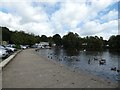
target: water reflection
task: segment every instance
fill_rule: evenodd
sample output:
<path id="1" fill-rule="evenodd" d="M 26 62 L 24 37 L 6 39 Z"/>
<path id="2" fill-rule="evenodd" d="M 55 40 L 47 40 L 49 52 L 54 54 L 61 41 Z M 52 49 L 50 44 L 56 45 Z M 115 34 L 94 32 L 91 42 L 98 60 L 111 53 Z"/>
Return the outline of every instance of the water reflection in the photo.
<path id="1" fill-rule="evenodd" d="M 54 48 L 53 52 L 54 50 L 53 54 L 55 55 L 58 55 L 59 56 L 61 52 L 61 49 L 59 48 Z"/>
<path id="2" fill-rule="evenodd" d="M 115 81 L 119 79 L 118 76 L 118 72 L 116 71 L 111 70 L 111 68 L 112 68 L 116 67 L 118 70 L 118 61 L 120 58 L 120 56 L 119 55 L 114 53 L 115 54 L 108 52 L 110 51 L 97 52 L 99 51 L 81 51 L 67 50 L 56 48 L 52 48 L 54 49 L 41 49 L 39 52 L 39 54 L 41 54 L 49 58 L 49 60 L 57 61 L 58 62 L 72 68 L 79 70 L 87 71 L 88 72 L 102 77 L 110 79 Z M 106 63 L 102 65 L 99 64 L 100 60 L 104 59 Z"/>
<path id="3" fill-rule="evenodd" d="M 78 56 L 79 55 L 79 51 L 77 50 L 65 50 L 65 54 L 68 56 Z"/>

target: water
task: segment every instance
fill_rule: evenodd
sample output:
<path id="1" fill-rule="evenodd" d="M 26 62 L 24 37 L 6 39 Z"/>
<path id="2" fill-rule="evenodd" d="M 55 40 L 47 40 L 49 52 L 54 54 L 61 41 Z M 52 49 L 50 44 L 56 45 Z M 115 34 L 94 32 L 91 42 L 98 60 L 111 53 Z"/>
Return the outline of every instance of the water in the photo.
<path id="1" fill-rule="evenodd" d="M 46 57 L 50 60 L 52 60 L 67 66 L 74 69 L 81 70 L 88 72 L 95 75 L 109 79 L 114 81 L 118 81 L 119 79 L 118 74 L 120 74 L 116 71 L 111 70 L 111 68 L 116 67 L 118 70 L 118 62 L 120 58 L 120 54 L 119 56 L 118 53 L 111 53 L 108 51 L 96 52 L 98 51 L 65 51 L 67 50 L 52 48 L 54 49 L 43 49 L 39 50 L 39 52 L 38 53 L 45 56 Z M 99 62 L 101 59 L 105 59 L 106 63 L 102 65 L 99 64 Z"/>

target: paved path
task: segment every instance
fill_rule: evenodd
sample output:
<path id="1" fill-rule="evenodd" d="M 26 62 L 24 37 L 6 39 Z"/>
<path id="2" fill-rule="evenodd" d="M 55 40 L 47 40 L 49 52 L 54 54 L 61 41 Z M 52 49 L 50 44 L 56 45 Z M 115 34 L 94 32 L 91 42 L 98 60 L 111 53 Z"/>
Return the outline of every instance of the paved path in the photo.
<path id="1" fill-rule="evenodd" d="M 3 72 L 3 88 L 75 88 L 73 87 L 80 88 L 85 88 L 90 87 L 97 88 L 101 88 L 116 87 L 116 84 L 113 83 L 109 81 L 96 77 L 92 75 L 90 75 L 83 73 L 73 72 L 73 70 L 71 70 L 61 65 L 54 63 L 46 58 L 43 57 L 36 54 L 37 53 L 33 50 L 35 49 L 26 49 L 28 50 L 24 50 L 17 55 L 4 69 Z"/>

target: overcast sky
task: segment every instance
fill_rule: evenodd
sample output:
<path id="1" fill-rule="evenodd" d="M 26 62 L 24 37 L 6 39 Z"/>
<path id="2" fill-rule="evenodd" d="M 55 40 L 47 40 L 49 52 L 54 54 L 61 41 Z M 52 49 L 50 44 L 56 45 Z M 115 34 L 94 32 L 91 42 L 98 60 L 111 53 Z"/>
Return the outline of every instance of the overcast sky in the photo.
<path id="1" fill-rule="evenodd" d="M 0 26 L 5 26 L 9 28 L 11 30 L 18 30 L 18 31 L 22 30 L 28 33 L 33 33 L 36 35 L 40 35 L 40 36 L 44 34 L 44 35 L 51 36 L 57 33 L 61 35 L 62 36 L 66 34 L 71 31 L 71 32 L 75 32 L 79 34 L 81 37 L 95 35 L 104 37 L 104 39 L 108 39 L 111 35 L 115 35 L 118 34 L 118 0 L 62 0 L 64 1 L 60 0 L 0 0 Z"/>

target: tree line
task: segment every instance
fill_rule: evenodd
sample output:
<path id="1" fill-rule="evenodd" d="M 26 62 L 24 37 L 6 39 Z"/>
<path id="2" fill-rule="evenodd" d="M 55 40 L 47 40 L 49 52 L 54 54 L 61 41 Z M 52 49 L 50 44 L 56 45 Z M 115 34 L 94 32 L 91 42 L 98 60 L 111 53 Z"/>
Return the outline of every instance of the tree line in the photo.
<path id="1" fill-rule="evenodd" d="M 35 44 L 36 43 L 45 42 L 49 42 L 50 46 L 51 45 L 55 43 L 57 48 L 58 47 L 62 47 L 69 50 L 70 49 L 79 50 L 83 49 L 88 50 L 102 50 L 107 48 L 111 50 L 118 51 L 120 51 L 120 35 L 116 35 L 116 36 L 114 35 L 109 38 L 109 40 L 103 40 L 103 37 L 93 36 L 87 36 L 83 38 L 82 38 L 76 33 L 70 32 L 66 35 L 65 35 L 62 37 L 58 34 L 53 35 L 52 37 L 48 37 L 45 35 L 40 35 L 42 36 L 31 34 L 26 33 L 23 31 L 11 31 L 6 27 L 0 27 L 2 31 L 2 39 L 3 41 L 7 41 L 12 44 L 21 45 L 30 45 L 30 46 Z"/>

